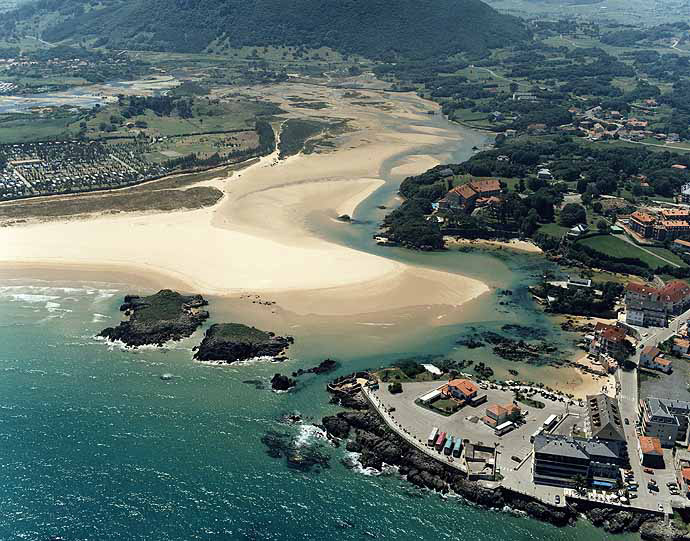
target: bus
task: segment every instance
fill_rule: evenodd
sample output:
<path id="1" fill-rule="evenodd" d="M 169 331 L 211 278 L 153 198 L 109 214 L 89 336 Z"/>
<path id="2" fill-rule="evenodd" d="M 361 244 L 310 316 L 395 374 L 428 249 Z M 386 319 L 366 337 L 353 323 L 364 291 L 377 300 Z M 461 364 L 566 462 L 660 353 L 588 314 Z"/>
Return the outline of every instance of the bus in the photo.
<path id="1" fill-rule="evenodd" d="M 495 432 L 496 436 L 501 436 L 509 432 L 515 428 L 516 427 L 515 423 L 511 422 L 512 421 L 508 421 L 496 427 Z"/>
<path id="2" fill-rule="evenodd" d="M 451 455 L 453 448 L 454 444 L 454 440 L 452 436 L 449 436 L 443 450 L 444 455 L 449 456 Z"/>
<path id="3" fill-rule="evenodd" d="M 457 438 L 456 438 L 454 447 L 452 452 L 452 456 L 456 458 L 459 458 L 461 454 L 462 445 L 462 441 L 460 437 L 459 437 Z"/>
<path id="4" fill-rule="evenodd" d="M 544 421 L 543 426 L 543 430 L 547 431 L 551 430 L 559 420 L 559 416 L 552 414 Z"/>
<path id="5" fill-rule="evenodd" d="M 542 432 L 542 427 L 539 427 L 530 437 L 530 443 L 534 443 L 535 438 Z"/>
<path id="6" fill-rule="evenodd" d="M 439 431 L 438 427 L 433 427 L 433 428 L 428 438 L 427 444 L 429 447 L 433 447 L 435 443 L 439 433 Z"/>
<path id="7" fill-rule="evenodd" d="M 436 441 L 435 448 L 438 452 L 440 452 L 445 444 L 446 440 L 446 432 L 441 432 L 438 436 Z"/>

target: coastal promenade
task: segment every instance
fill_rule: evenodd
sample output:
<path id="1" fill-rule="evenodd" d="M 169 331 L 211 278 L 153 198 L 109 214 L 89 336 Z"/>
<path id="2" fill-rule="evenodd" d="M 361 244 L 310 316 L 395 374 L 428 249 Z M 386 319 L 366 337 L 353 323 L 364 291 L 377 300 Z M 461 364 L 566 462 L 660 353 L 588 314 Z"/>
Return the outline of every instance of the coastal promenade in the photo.
<path id="1" fill-rule="evenodd" d="M 400 424 L 376 395 L 374 390 L 366 387 L 362 387 L 362 392 L 364 396 L 387 425 L 399 436 L 411 445 L 431 458 L 440 462 L 444 465 L 460 471 L 465 476 L 466 472 L 457 462 L 449 460 L 449 458 L 441 455 L 411 434 Z"/>
<path id="2" fill-rule="evenodd" d="M 531 480 L 532 462 L 531 451 L 520 464 L 513 465 L 507 462 L 503 466 L 499 465 L 505 461 L 510 460 L 509 453 L 503 453 L 497 449 L 496 458 L 496 471 L 501 474 L 501 481 L 476 481 L 479 485 L 489 489 L 494 489 L 500 486 L 506 489 L 554 507 L 562 507 L 566 505 L 563 488 L 536 485 Z M 466 477 L 468 472 L 456 461 L 449 461 L 447 457 L 427 446 L 425 442 L 414 435 L 398 421 L 374 390 L 363 387 L 362 392 L 364 396 L 388 426 L 399 436 L 422 453 L 446 466 L 455 469 L 460 472 Z M 556 495 L 560 495 L 560 501 L 556 504 Z"/>

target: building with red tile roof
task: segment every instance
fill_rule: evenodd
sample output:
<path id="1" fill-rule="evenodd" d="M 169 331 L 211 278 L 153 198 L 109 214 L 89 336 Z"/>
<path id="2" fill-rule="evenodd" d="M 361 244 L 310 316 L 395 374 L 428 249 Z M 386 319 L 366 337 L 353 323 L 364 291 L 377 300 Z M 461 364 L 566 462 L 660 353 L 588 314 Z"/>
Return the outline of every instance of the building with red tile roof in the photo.
<path id="1" fill-rule="evenodd" d="M 599 358 L 599 356 L 607 355 L 618 361 L 622 360 L 625 356 L 626 352 L 625 346 L 626 334 L 625 330 L 620 327 L 605 324 L 598 321 L 595 327 L 594 332 L 594 337 L 589 346 L 589 354 Z"/>
<path id="2" fill-rule="evenodd" d="M 486 179 L 484 180 L 472 180 L 469 184 L 480 196 L 487 197 L 494 195 L 497 195 L 501 193 L 501 188 L 500 181 L 496 179 Z"/>
<path id="3" fill-rule="evenodd" d="M 680 280 L 673 280 L 661 288 L 630 282 L 626 287 L 625 301 L 626 309 L 626 323 L 638 326 L 654 326 L 665 327 L 670 316 L 678 315 L 690 307 L 690 285 Z"/>
<path id="4" fill-rule="evenodd" d="M 639 453 L 641 462 L 644 466 L 658 468 L 656 467 L 662 468 L 664 465 L 663 452 L 660 439 L 655 437 L 640 436 L 638 440 Z"/>
<path id="5" fill-rule="evenodd" d="M 466 212 L 470 212 L 481 202 L 482 205 L 500 203 L 500 199 L 493 199 L 501 194 L 502 189 L 499 180 L 495 179 L 485 179 L 483 180 L 473 180 L 467 183 L 457 186 L 449 191 L 439 202 L 439 208 L 454 210 L 461 210 Z"/>
<path id="6" fill-rule="evenodd" d="M 467 379 L 456 379 L 451 381 L 443 388 L 442 392 L 452 397 L 464 400 L 470 400 L 476 397 L 479 388 L 477 384 Z"/>
<path id="7" fill-rule="evenodd" d="M 639 211 L 635 211 L 630 216 L 630 220 L 629 222 L 631 229 L 643 237 L 648 238 L 652 235 L 655 222 L 655 218 L 650 215 Z"/>
<path id="8" fill-rule="evenodd" d="M 676 208 L 672 209 L 661 209 L 660 213 L 664 220 L 684 220 L 686 221 L 690 219 L 690 210 L 686 209 L 679 209 Z"/>
<path id="9" fill-rule="evenodd" d="M 495 428 L 506 422 L 515 420 L 519 418 L 521 414 L 521 410 L 520 407 L 513 403 L 504 405 L 492 404 L 486 408 L 483 420 L 488 426 Z"/>

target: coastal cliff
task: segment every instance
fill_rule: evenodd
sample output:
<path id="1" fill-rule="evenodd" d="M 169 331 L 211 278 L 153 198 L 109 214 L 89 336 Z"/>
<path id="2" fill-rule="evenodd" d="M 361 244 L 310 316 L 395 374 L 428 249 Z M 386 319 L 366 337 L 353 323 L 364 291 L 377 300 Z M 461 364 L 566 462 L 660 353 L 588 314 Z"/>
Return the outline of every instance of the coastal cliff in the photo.
<path id="1" fill-rule="evenodd" d="M 186 296 L 168 289 L 164 289 L 153 295 L 145 297 L 134 295 L 125 295 L 124 302 L 120 307 L 120 311 L 129 319 L 121 322 L 117 327 L 109 327 L 100 332 L 98 336 L 114 341 L 121 341 L 128 346 L 133 347 L 148 345 L 162 346 L 166 341 L 179 340 L 191 336 L 196 330 L 209 316 L 208 312 L 201 309 L 209 303 L 200 295 L 194 295 Z"/>
<path id="2" fill-rule="evenodd" d="M 277 361 L 286 360 L 284 353 L 295 340 L 291 337 L 283 337 L 245 325 L 234 323 L 213 324 L 207 331 L 203 340 L 195 353 L 194 358 L 201 361 L 216 361 L 230 363 L 240 362 L 258 357 L 271 357 Z"/>

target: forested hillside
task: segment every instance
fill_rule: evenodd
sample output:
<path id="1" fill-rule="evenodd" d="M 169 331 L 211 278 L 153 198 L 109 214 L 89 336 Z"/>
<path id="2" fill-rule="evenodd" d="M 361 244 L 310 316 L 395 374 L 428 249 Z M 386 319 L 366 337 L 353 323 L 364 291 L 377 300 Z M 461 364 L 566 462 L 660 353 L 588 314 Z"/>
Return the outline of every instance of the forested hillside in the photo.
<path id="1" fill-rule="evenodd" d="M 44 39 L 53 43 L 68 39 L 97 38 L 100 44 L 114 48 L 192 52 L 202 51 L 215 39 L 231 47 L 284 45 L 288 46 L 325 47 L 373 58 L 423 58 L 462 51 L 477 52 L 529 38 L 530 33 L 519 19 L 500 14 L 480 0 L 340 0 L 188 0 L 106 0 L 98 2 L 87 0 L 41 0 L 24 6 L 0 23 L 0 31 L 6 35 L 16 31 L 27 21 L 34 20 Z"/>

